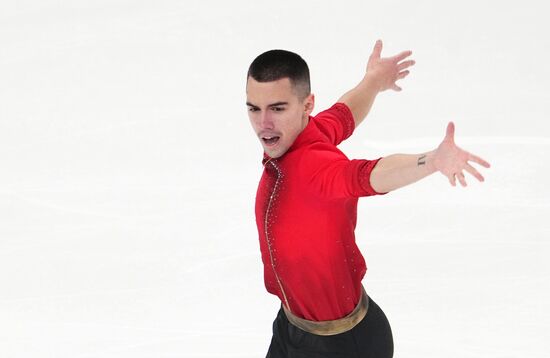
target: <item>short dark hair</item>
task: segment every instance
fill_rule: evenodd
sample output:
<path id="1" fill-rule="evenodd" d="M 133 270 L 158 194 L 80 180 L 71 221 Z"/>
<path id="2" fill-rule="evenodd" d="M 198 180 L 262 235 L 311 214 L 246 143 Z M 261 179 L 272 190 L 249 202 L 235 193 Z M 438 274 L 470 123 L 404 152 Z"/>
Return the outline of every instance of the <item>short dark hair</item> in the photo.
<path id="1" fill-rule="evenodd" d="M 308 65 L 298 54 L 289 51 L 278 49 L 274 49 L 265 52 L 258 56 L 251 64 L 248 71 L 247 78 L 251 77 L 258 82 L 269 82 L 288 77 L 298 97 L 302 100 L 306 98 L 311 93 L 310 77 Z"/>

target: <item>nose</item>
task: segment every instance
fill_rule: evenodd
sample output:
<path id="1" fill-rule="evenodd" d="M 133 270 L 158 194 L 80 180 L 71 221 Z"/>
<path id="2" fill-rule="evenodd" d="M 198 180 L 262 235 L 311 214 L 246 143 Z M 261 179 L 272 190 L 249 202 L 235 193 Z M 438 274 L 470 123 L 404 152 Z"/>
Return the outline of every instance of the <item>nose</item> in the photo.
<path id="1" fill-rule="evenodd" d="M 262 111 L 262 112 L 260 115 L 260 127 L 263 129 L 272 129 L 274 128 L 273 121 L 270 114 L 266 111 Z"/>

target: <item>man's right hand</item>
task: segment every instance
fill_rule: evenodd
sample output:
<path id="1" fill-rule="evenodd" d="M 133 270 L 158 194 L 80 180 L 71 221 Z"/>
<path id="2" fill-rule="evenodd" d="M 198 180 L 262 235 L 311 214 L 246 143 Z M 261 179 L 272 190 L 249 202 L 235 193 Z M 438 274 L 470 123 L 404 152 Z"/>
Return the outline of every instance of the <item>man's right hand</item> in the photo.
<path id="1" fill-rule="evenodd" d="M 413 53 L 410 51 L 405 51 L 395 56 L 381 59 L 382 41 L 378 39 L 368 61 L 366 74 L 358 85 L 341 96 L 338 101 L 346 104 L 350 109 L 353 115 L 356 127 L 362 122 L 369 112 L 376 97 L 379 92 L 389 89 L 397 91 L 401 91 L 400 87 L 396 85 L 396 81 L 406 77 L 409 73 L 407 68 L 415 64 L 414 60 L 404 60 Z"/>
<path id="2" fill-rule="evenodd" d="M 404 60 L 412 54 L 412 50 L 404 51 L 392 57 L 382 58 L 381 53 L 383 44 L 381 40 L 377 40 L 368 61 L 367 68 L 366 77 L 370 77 L 377 86 L 379 91 L 390 89 L 397 91 L 403 90 L 395 82 L 407 76 L 410 72 L 407 68 L 415 64 L 414 60 Z"/>

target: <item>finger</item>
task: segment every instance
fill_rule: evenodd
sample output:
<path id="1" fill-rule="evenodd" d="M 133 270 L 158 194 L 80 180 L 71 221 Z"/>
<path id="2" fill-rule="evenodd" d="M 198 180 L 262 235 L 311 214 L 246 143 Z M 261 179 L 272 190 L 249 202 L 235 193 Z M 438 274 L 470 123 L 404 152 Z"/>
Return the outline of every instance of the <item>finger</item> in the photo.
<path id="1" fill-rule="evenodd" d="M 402 61 L 404 59 L 412 54 L 412 51 L 408 50 L 406 51 L 404 51 L 390 58 L 392 60 L 398 62 Z"/>
<path id="2" fill-rule="evenodd" d="M 461 172 L 460 172 L 456 174 L 458 175 L 457 176 L 459 181 L 464 188 L 465 186 L 466 188 L 467 184 L 465 180 L 464 174 Z"/>
<path id="3" fill-rule="evenodd" d="M 451 174 L 449 178 L 449 181 L 452 186 L 456 186 L 456 181 L 455 174 Z"/>
<path id="4" fill-rule="evenodd" d="M 394 83 L 391 88 L 394 90 L 400 92 L 398 91 L 402 91 L 402 88 L 398 86 Z"/>
<path id="5" fill-rule="evenodd" d="M 453 143 L 454 142 L 454 138 L 455 128 L 453 121 L 449 122 L 446 131 L 446 138 L 450 139 Z"/>
<path id="6" fill-rule="evenodd" d="M 397 80 L 401 79 L 405 77 L 410 73 L 408 72 L 410 71 L 407 70 L 403 71 L 399 73 L 398 73 L 397 77 L 396 81 Z"/>
<path id="7" fill-rule="evenodd" d="M 473 167 L 470 164 L 466 163 L 465 166 L 465 170 L 469 172 L 469 173 L 480 181 L 482 182 L 484 181 L 484 177 Z"/>
<path id="8" fill-rule="evenodd" d="M 415 64 L 415 61 L 413 60 L 407 60 L 409 61 L 405 61 L 399 64 L 398 63 L 397 69 L 398 67 L 398 71 L 402 71 L 402 70 L 407 68 Z"/>
<path id="9" fill-rule="evenodd" d="M 374 46 L 373 51 L 371 55 L 371 57 L 380 58 L 383 45 L 381 39 L 377 40 Z"/>
<path id="10" fill-rule="evenodd" d="M 490 168 L 490 164 L 486 161 L 479 157 L 473 154 L 469 153 L 469 158 L 467 159 L 475 162 L 487 168 Z"/>

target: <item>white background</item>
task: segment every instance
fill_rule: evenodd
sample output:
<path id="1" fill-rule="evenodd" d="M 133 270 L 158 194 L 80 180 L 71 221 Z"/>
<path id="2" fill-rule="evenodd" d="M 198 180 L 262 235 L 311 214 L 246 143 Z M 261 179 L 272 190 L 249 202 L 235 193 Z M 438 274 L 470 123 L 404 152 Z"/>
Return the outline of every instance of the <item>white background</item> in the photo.
<path id="1" fill-rule="evenodd" d="M 416 63 L 410 76 L 401 82 L 403 92 L 382 92 L 368 118 L 341 148 L 352 158 L 373 158 L 394 153 L 419 153 L 434 149 L 442 140 L 448 120 L 456 123 L 456 144 L 491 162 L 491 169 L 478 167 L 487 180 L 482 184 L 467 173 L 468 188 L 452 187 L 440 173 L 384 196 L 361 199 L 356 235 L 369 269 L 364 281 L 368 294 L 383 308 L 393 328 L 396 357 L 548 357 L 550 322 L 550 221 L 548 178 L 550 173 L 549 79 L 550 31 L 544 1 L 387 1 L 301 2 L 134 0 L 65 1 L 57 0 L 2 0 L 0 8 L 0 357 L 264 357 L 271 338 L 271 325 L 280 303 L 265 291 L 253 209 L 256 186 L 261 173 L 261 148 L 248 122 L 245 103 L 245 78 L 249 63 L 262 52 L 277 47 L 298 52 L 310 65 L 317 114 L 360 81 L 376 38 L 384 41 L 383 57 L 411 48 Z"/>

